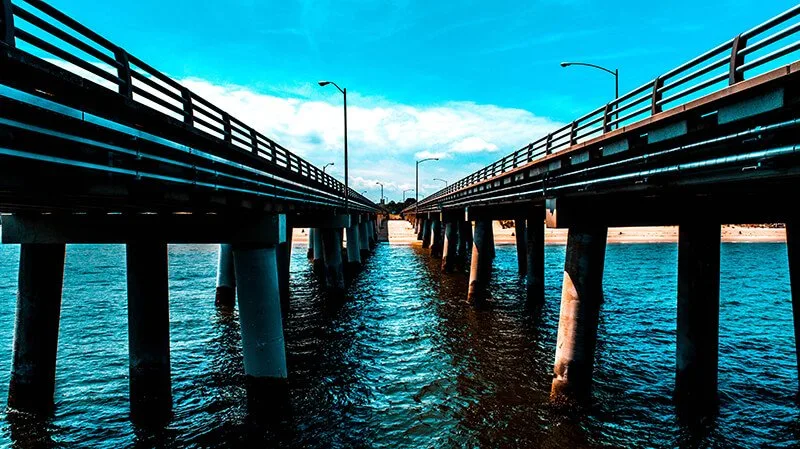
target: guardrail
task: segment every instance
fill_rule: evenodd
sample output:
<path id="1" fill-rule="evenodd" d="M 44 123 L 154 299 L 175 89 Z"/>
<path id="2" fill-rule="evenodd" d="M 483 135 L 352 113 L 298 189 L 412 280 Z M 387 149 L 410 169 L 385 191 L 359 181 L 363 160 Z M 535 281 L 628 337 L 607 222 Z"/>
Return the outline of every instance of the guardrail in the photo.
<path id="1" fill-rule="evenodd" d="M 345 193 L 345 185 L 274 141 L 154 68 L 43 1 L 37 0 L 12 1 L 0 0 L 0 44 L 20 48 L 18 40 L 31 47 L 28 53 L 42 52 L 63 61 L 73 72 L 92 82 L 113 89 L 126 98 L 183 121 L 186 125 L 221 140 L 231 148 L 250 152 L 274 165 L 322 185 L 325 189 L 357 203 L 374 208 L 373 203 L 351 188 Z M 27 4 L 31 8 L 27 9 L 22 4 Z"/>
<path id="2" fill-rule="evenodd" d="M 800 35 L 800 22 L 789 24 L 790 20 L 800 15 L 800 4 L 779 15 L 749 30 L 606 104 L 491 164 L 469 175 L 420 201 L 418 206 L 428 204 L 455 192 L 550 155 L 567 149 L 574 145 L 598 137 L 619 127 L 646 119 L 666 110 L 683 105 L 698 97 L 743 81 L 746 75 L 757 75 L 767 71 L 784 58 L 800 50 L 800 40 L 790 41 Z M 413 205 L 403 212 L 415 209 Z"/>

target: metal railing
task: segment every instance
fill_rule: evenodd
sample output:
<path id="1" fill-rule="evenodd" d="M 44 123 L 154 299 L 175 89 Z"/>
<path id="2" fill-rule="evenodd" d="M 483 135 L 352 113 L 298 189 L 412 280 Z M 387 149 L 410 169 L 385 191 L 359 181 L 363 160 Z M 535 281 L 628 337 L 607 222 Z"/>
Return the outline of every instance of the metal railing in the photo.
<path id="1" fill-rule="evenodd" d="M 420 201 L 419 205 L 429 204 L 451 194 L 553 154 L 566 150 L 575 145 L 601 136 L 616 129 L 648 118 L 672 108 L 684 105 L 697 98 L 743 81 L 746 75 L 758 75 L 766 72 L 782 61 L 800 50 L 800 22 L 789 23 L 800 14 L 800 4 L 718 46 L 672 70 L 602 106 L 491 164 L 469 175 Z"/>
<path id="2" fill-rule="evenodd" d="M 345 197 L 345 186 L 341 182 L 187 88 L 65 14 L 41 0 L 0 0 L 0 44 L 20 48 L 20 41 L 32 49 L 28 53 L 45 53 L 63 61 L 70 71 L 102 86 L 111 88 L 126 98 L 183 121 L 187 126 L 223 141 L 230 149 L 247 151 L 281 168 L 299 175 L 322 186 L 326 190 Z M 350 188 L 346 194 L 350 201 L 374 207 L 373 203 L 354 190 Z"/>

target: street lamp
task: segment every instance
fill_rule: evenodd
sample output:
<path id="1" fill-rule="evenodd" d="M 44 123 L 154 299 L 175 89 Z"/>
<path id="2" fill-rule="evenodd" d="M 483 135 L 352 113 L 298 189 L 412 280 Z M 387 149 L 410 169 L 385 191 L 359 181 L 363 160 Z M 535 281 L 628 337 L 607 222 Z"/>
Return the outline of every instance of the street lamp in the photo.
<path id="1" fill-rule="evenodd" d="M 434 181 L 439 181 L 444 183 L 445 185 L 445 189 L 448 185 L 448 182 L 446 180 L 439 178 L 433 178 Z"/>
<path id="2" fill-rule="evenodd" d="M 347 111 L 346 88 L 344 89 L 340 88 L 335 82 L 327 81 L 319 81 L 319 85 L 323 87 L 331 84 L 337 88 L 343 95 L 344 99 L 344 170 L 345 192 L 345 209 L 348 209 L 349 186 L 348 173 L 348 151 L 347 128 Z"/>
<path id="3" fill-rule="evenodd" d="M 403 191 L 403 203 L 404 203 L 406 198 L 405 196 L 406 192 L 413 191 L 415 190 L 413 189 L 407 189 Z"/>
<path id="4" fill-rule="evenodd" d="M 381 203 L 383 202 L 383 198 L 384 198 L 383 194 L 384 188 L 384 184 L 379 182 L 376 182 L 376 185 L 380 185 L 381 187 L 381 195 L 380 199 Z"/>
<path id="5" fill-rule="evenodd" d="M 325 164 L 323 167 L 323 173 L 325 173 L 326 168 L 329 166 L 333 166 L 336 164 L 333 162 L 332 162 Z"/>
<path id="6" fill-rule="evenodd" d="M 611 70 L 607 68 L 597 65 L 589 63 L 575 62 L 561 62 L 560 65 L 565 68 L 571 66 L 584 66 L 593 68 L 601 70 L 607 72 L 615 77 L 615 99 L 619 99 L 619 76 L 618 69 Z M 615 119 L 618 119 L 618 113 L 615 113 Z M 619 105 L 615 105 L 615 110 L 617 109 Z M 616 127 L 618 128 L 619 124 L 617 122 Z"/>
<path id="7" fill-rule="evenodd" d="M 418 200 L 419 190 L 419 165 L 424 162 L 429 161 L 438 161 L 440 158 L 426 158 L 421 160 L 416 161 L 416 172 L 415 181 L 416 185 L 415 194 L 415 218 L 418 214 L 418 206 L 419 198 Z"/>

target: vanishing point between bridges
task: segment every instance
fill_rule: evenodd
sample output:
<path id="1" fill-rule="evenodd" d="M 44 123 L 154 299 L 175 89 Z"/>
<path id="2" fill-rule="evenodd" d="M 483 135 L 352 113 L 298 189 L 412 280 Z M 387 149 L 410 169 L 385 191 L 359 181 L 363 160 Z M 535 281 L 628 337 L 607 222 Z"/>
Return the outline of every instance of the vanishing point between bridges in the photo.
<path id="1" fill-rule="evenodd" d="M 639 88 L 619 92 L 620 72 L 590 63 L 564 62 L 561 67 L 588 66 L 614 76 L 616 96 L 588 113 L 526 136 L 527 144 L 470 174 L 438 165 L 453 157 L 472 163 L 475 150 L 438 154 L 421 148 L 391 181 L 364 181 L 362 161 L 390 148 L 364 148 L 362 97 L 350 98 L 351 145 L 348 149 L 348 90 L 332 80 L 314 86 L 342 100 L 343 115 L 328 118 L 344 139 L 334 156 L 316 140 L 273 136 L 260 113 L 241 115 L 194 88 L 203 84 L 166 74 L 121 46 L 113 33 L 101 32 L 41 0 L 0 0 L 0 334 L 7 409 L 0 415 L 0 446 L 27 447 L 218 447 L 800 447 L 800 345 L 800 208 L 800 5 L 746 28 L 725 30 L 731 38 L 701 54 L 683 54 L 684 64 L 639 79 Z M 375 186 L 380 184 L 380 201 L 369 199 Z M 404 200 L 386 202 L 384 187 L 390 193 Z M 431 176 L 445 187 L 428 188 Z"/>

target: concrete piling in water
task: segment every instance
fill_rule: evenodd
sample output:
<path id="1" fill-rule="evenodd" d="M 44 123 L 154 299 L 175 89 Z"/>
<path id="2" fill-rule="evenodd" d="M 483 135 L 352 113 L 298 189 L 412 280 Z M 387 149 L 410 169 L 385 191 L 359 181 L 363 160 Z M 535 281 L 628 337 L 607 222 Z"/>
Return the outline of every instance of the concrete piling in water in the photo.
<path id="1" fill-rule="evenodd" d="M 219 308 L 231 310 L 235 305 L 236 287 L 232 247 L 228 244 L 221 244 L 219 247 L 216 289 L 215 305 Z"/>
<path id="2" fill-rule="evenodd" d="M 468 293 L 468 301 L 474 302 L 478 302 L 486 298 L 486 291 L 491 274 L 492 264 L 494 255 L 493 244 L 493 232 L 491 220 L 482 219 L 475 222 L 470 270 Z"/>
<path id="3" fill-rule="evenodd" d="M 515 230 L 516 249 L 517 253 L 518 270 L 521 275 L 525 275 L 527 272 L 527 255 L 526 232 L 526 222 L 525 218 L 519 218 L 514 220 Z"/>
<path id="4" fill-rule="evenodd" d="M 800 383 L 800 235 L 796 235 L 800 230 L 800 222 L 796 219 L 787 220 L 786 227 L 786 238 L 788 262 L 790 278 L 795 342 L 795 347 L 798 377 Z"/>
<path id="5" fill-rule="evenodd" d="M 362 221 L 359 225 L 360 252 L 362 263 L 366 262 L 366 260 L 370 254 L 370 249 L 368 229 L 366 221 Z"/>
<path id="6" fill-rule="evenodd" d="M 422 241 L 424 238 L 424 236 L 425 220 L 421 218 L 417 218 L 417 240 Z"/>
<path id="7" fill-rule="evenodd" d="M 234 250 L 235 269 L 238 282 L 238 299 L 242 338 L 242 346 L 249 408 L 259 410 L 274 406 L 288 395 L 286 357 L 282 321 L 280 299 L 280 288 L 278 278 L 277 253 L 275 245 L 254 246 L 235 245 Z"/>
<path id="8" fill-rule="evenodd" d="M 471 255 L 473 243 L 473 229 L 471 221 L 459 221 L 459 251 L 464 261 Z"/>
<path id="9" fill-rule="evenodd" d="M 308 259 L 313 261 L 314 257 L 314 239 L 315 229 L 313 228 L 309 228 L 308 231 L 308 242 L 307 257 Z"/>
<path id="10" fill-rule="evenodd" d="M 543 218 L 544 212 L 536 213 L 529 217 L 525 229 L 526 261 L 526 281 L 527 299 L 530 304 L 540 304 L 544 302 L 545 282 L 544 284 L 545 268 L 545 257 L 544 252 L 545 234 L 545 230 Z"/>
<path id="11" fill-rule="evenodd" d="M 313 234 L 313 269 L 314 273 L 323 277 L 324 267 L 323 250 L 322 235 L 321 229 L 315 227 Z"/>
<path id="12" fill-rule="evenodd" d="M 360 268 L 361 264 L 360 245 L 359 228 L 358 224 L 353 224 L 346 229 L 347 245 L 347 259 L 348 271 L 355 272 Z"/>
<path id="13" fill-rule="evenodd" d="M 22 244 L 19 263 L 18 288 L 13 345 L 13 360 L 8 395 L 8 404 L 10 408 L 34 414 L 49 414 L 53 411 L 54 399 L 56 362 L 65 255 L 65 244 Z"/>
<path id="14" fill-rule="evenodd" d="M 278 244 L 276 248 L 277 256 L 280 296 L 280 300 L 282 308 L 282 312 L 285 317 L 290 309 L 290 273 L 292 242 L 292 227 L 286 226 L 286 241 Z"/>
<path id="15" fill-rule="evenodd" d="M 443 239 L 441 221 L 438 217 L 431 220 L 431 256 L 434 258 L 441 258 L 443 254 Z"/>
<path id="16" fill-rule="evenodd" d="M 680 414 L 705 414 L 715 409 L 717 400 L 717 380 L 719 324 L 720 239 L 721 231 L 719 224 L 708 222 L 695 222 L 679 225 L 677 312 L 676 371 L 675 396 Z"/>
<path id="17" fill-rule="evenodd" d="M 422 239 L 422 248 L 429 248 L 431 244 L 431 234 L 432 220 L 428 219 L 423 220 Z"/>
<path id="18" fill-rule="evenodd" d="M 566 253 L 553 380 L 551 390 L 551 400 L 556 403 L 579 403 L 587 398 L 591 388 L 592 374 L 600 307 L 603 300 L 602 284 L 607 234 L 607 227 L 594 225 L 574 226 L 569 229 Z"/>
<path id="19" fill-rule="evenodd" d="M 459 225 L 457 221 L 450 219 L 446 221 L 445 228 L 444 245 L 442 259 L 442 272 L 451 272 L 454 270 L 458 257 L 457 253 L 458 247 L 458 229 Z"/>
<path id="20" fill-rule="evenodd" d="M 130 397 L 131 417 L 133 421 L 150 424 L 163 424 L 170 419 L 172 406 L 170 360 L 168 262 L 168 251 L 166 243 L 155 242 L 153 243 L 130 243 L 126 245 L 128 303 L 129 360 L 130 380 Z"/>
<path id="21" fill-rule="evenodd" d="M 321 229 L 324 253 L 326 286 L 331 294 L 338 295 L 343 295 L 345 291 L 345 283 L 342 259 L 342 243 L 340 239 L 340 233 L 338 229 Z"/>

